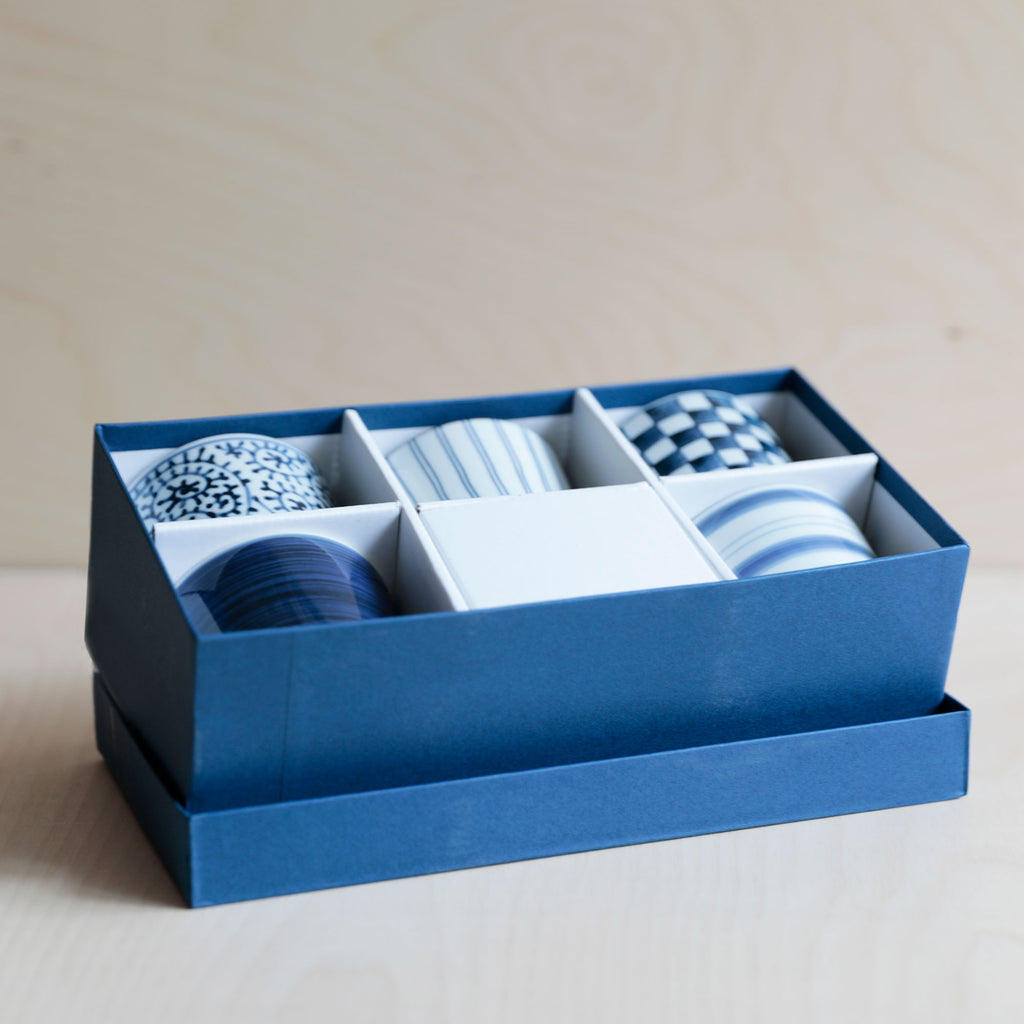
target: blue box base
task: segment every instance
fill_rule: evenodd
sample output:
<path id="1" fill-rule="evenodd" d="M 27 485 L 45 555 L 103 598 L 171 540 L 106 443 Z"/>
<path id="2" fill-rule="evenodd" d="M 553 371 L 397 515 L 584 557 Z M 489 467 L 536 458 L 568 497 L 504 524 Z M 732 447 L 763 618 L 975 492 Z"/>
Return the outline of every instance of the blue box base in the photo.
<path id="1" fill-rule="evenodd" d="M 98 675 L 93 683 L 97 745 L 128 802 L 190 906 L 202 906 L 574 852 L 956 798 L 967 790 L 970 711 L 950 696 L 926 716 L 412 786 L 190 814 L 178 802 L 126 724 Z"/>
<path id="2" fill-rule="evenodd" d="M 681 389 L 705 387 L 771 396 L 828 440 L 806 456 L 828 460 L 843 452 L 876 457 L 869 504 L 894 516 L 889 555 L 862 562 L 773 575 L 459 611 L 437 609 L 371 621 L 216 634 L 197 633 L 184 612 L 161 553 L 132 502 L 122 470 L 123 457 L 226 432 L 255 432 L 283 438 L 317 435 L 339 461 L 356 443 L 345 413 L 357 414 L 368 431 L 419 428 L 469 416 L 557 418 L 572 442 L 578 390 L 274 413 L 203 420 L 98 425 L 95 432 L 86 640 L 95 668 L 174 795 L 191 814 L 432 785 L 439 782 L 542 769 L 926 715 L 942 701 L 969 548 L 963 540 L 795 369 L 604 386 L 590 390 L 596 403 L 611 413 Z M 358 502 L 391 503 L 401 496 L 381 478 L 359 492 Z M 597 475 L 603 486 L 637 481 L 636 465 Z M 790 437 L 801 446 L 808 440 L 794 424 Z"/>

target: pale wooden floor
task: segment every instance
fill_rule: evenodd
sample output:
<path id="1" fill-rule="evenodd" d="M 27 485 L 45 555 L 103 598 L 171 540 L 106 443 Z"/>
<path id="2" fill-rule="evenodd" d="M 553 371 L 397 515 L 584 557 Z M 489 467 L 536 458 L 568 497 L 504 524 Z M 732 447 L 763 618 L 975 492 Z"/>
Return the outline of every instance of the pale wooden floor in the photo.
<path id="1" fill-rule="evenodd" d="M 186 910 L 93 749 L 89 662 L 83 647 L 84 577 L 75 571 L 0 571 L 0 985 L 4 1020 L 259 1022 L 305 1020 L 453 1022 L 592 1021 L 835 1022 L 896 1021 L 935 1024 L 1015 1024 L 1024 1018 L 1024 841 L 1021 658 L 1016 622 L 1024 593 L 1024 575 L 989 569 L 969 573 L 949 688 L 974 710 L 971 792 L 958 801 L 682 840 L 192 911 Z"/>

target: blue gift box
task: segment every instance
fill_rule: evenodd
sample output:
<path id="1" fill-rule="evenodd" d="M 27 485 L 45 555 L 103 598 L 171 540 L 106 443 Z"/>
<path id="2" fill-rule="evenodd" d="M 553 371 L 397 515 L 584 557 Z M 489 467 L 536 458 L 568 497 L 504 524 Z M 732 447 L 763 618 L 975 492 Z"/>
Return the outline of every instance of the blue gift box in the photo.
<path id="1" fill-rule="evenodd" d="M 966 793 L 970 712 L 949 696 L 930 714 L 911 718 L 372 791 L 191 813 L 173 797 L 159 771 L 122 718 L 98 675 L 94 687 L 98 748 L 189 906 L 200 906 L 567 853 L 956 798 Z"/>
<path id="2" fill-rule="evenodd" d="M 798 372 L 787 370 L 452 401 L 336 408 L 201 420 L 101 425 L 96 428 L 86 639 L 97 671 L 97 727 L 102 752 L 191 902 L 204 903 L 960 795 L 966 771 L 966 712 L 943 695 L 968 546 Z M 857 563 L 737 581 L 708 549 L 707 563 L 719 576 L 677 585 L 476 607 L 460 591 L 460 552 L 439 548 L 428 524 L 448 512 L 415 507 L 387 467 L 386 450 L 421 428 L 473 415 L 517 419 L 537 427 L 564 457 L 582 508 L 600 510 L 610 497 L 657 496 L 693 545 L 703 541 L 689 523 L 695 504 L 738 482 L 793 479 L 832 489 L 860 522 L 880 557 Z M 354 536 L 391 581 L 405 614 L 390 619 L 222 634 L 197 634 L 173 590 L 190 557 L 271 529 Z M 338 509 L 146 528 L 127 494 L 131 473 L 167 450 L 208 435 L 247 431 L 291 440 L 314 454 L 329 477 Z M 740 393 L 759 406 L 796 460 L 793 465 L 659 480 L 616 428 L 636 407 L 672 391 L 701 387 Z M 417 857 L 387 839 L 399 815 L 414 836 L 448 828 L 463 838 L 426 842 Z M 697 799 L 681 778 L 723 772 L 723 784 Z M 809 756 L 819 781 L 807 792 L 796 792 L 794 771 Z M 457 513 L 486 534 L 489 513 L 483 501 Z M 323 861 L 300 851 L 328 832 L 336 837 Z M 903 744 L 932 746 L 923 762 L 898 754 Z M 640 781 L 652 790 L 641 806 L 625 806 Z M 480 824 L 453 819 L 457 808 Z"/>

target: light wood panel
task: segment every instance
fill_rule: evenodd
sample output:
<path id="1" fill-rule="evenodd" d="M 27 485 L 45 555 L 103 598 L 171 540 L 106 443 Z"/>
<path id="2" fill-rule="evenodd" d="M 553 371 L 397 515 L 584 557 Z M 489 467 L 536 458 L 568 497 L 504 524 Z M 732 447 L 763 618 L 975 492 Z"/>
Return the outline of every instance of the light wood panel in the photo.
<path id="1" fill-rule="evenodd" d="M 81 572 L 5 570 L 0 578 L 0 1016 L 10 1021 L 231 1021 L 522 1022 L 708 1022 L 1017 1024 L 1024 1014 L 1020 969 L 1024 959 L 1024 819 L 1020 802 L 1024 763 L 1018 731 L 1024 703 L 1017 675 L 1022 653 L 1015 622 L 1024 594 L 1024 574 L 983 569 L 971 573 L 950 676 L 950 690 L 974 708 L 971 792 L 958 801 L 694 838 L 192 911 L 186 910 L 94 751 L 89 694 L 90 671 L 80 638 L 85 586 Z"/>
<path id="2" fill-rule="evenodd" d="M 1004 0 L 822 3 L 642 0 L 637 3 L 504 2 L 187 0 L 158 6 L 115 0 L 11 0 L 0 7 L 0 305 L 2 462 L 0 563 L 81 564 L 85 561 L 90 430 L 93 421 L 182 416 L 562 386 L 794 363 L 803 368 L 973 543 L 980 562 L 1024 564 L 1020 532 L 1022 423 L 1017 400 L 1024 364 L 1024 10 Z"/>

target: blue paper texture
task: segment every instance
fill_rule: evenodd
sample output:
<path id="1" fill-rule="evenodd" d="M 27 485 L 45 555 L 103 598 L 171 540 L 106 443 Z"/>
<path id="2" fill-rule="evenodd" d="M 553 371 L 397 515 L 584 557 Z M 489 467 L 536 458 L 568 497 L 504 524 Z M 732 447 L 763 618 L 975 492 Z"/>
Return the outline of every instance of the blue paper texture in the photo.
<path id="1" fill-rule="evenodd" d="M 129 732 L 98 676 L 95 691 L 98 744 L 129 802 L 190 906 L 200 906 L 657 840 L 954 798 L 965 794 L 970 712 L 949 696 L 934 713 L 924 717 L 408 787 L 192 814 L 174 800 Z"/>
<path id="2" fill-rule="evenodd" d="M 203 635 L 193 630 L 113 461 L 116 452 L 174 446 L 218 432 L 245 431 L 284 437 L 343 431 L 343 408 L 190 421 L 103 425 L 96 428 L 86 638 L 97 673 L 97 733 L 103 754 L 190 903 L 227 900 L 955 796 L 963 793 L 968 715 L 943 694 L 968 554 L 967 545 L 883 458 L 874 485 L 883 488 L 937 544 L 934 549 L 782 575 L 481 610 L 428 613 L 345 623 Z M 593 388 L 605 408 L 639 405 L 671 391 L 700 387 L 745 393 L 784 391 L 798 399 L 852 454 L 873 449 L 798 372 L 782 370 Z M 431 425 L 463 416 L 562 416 L 571 410 L 573 391 L 357 408 L 369 429 Z"/>

